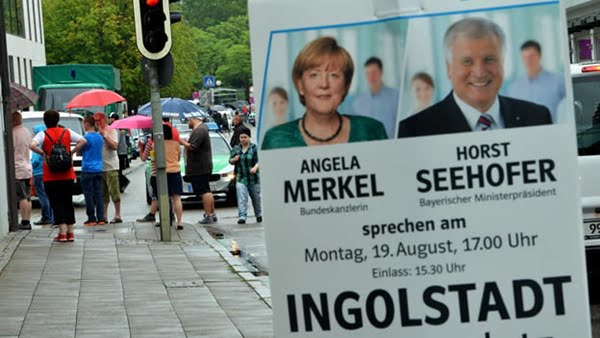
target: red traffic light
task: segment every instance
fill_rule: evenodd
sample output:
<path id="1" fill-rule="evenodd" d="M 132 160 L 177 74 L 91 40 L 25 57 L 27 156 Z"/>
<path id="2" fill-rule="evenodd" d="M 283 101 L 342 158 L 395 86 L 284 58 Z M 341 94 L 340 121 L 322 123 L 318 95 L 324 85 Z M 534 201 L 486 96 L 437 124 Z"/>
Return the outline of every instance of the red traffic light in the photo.
<path id="1" fill-rule="evenodd" d="M 146 0 L 146 5 L 150 7 L 153 7 L 159 4 L 160 0 Z"/>

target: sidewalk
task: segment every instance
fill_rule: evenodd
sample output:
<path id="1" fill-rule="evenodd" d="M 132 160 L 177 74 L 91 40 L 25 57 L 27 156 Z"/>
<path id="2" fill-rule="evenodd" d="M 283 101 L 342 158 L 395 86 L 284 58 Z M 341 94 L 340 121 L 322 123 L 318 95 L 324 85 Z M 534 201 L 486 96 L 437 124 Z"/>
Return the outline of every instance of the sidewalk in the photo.
<path id="1" fill-rule="evenodd" d="M 57 229 L 45 228 L 28 232 L 9 233 L 0 244 L 0 337 L 261 337 L 273 337 L 270 299 L 263 299 L 259 277 L 254 277 L 252 269 L 244 266 L 239 258 L 233 256 L 210 236 L 202 226 L 186 224 L 183 231 L 172 231 L 172 243 L 159 242 L 159 229 L 148 223 L 122 223 L 124 224 L 90 227 L 76 227 L 76 241 L 72 243 L 52 243 Z"/>

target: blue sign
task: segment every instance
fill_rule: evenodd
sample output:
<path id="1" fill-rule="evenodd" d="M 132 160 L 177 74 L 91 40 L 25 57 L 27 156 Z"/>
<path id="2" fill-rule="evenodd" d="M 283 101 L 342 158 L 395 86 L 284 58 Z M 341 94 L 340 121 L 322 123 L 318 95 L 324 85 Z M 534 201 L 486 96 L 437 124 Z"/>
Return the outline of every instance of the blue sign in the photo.
<path id="1" fill-rule="evenodd" d="M 215 76 L 208 75 L 203 77 L 203 86 L 206 88 L 211 88 L 215 87 Z"/>

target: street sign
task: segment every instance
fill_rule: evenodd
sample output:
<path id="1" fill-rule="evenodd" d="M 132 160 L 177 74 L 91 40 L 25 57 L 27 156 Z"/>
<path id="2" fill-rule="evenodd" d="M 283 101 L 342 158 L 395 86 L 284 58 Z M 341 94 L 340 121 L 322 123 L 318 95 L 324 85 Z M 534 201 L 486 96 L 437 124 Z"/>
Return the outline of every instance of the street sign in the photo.
<path id="1" fill-rule="evenodd" d="M 216 76 L 208 75 L 203 77 L 203 86 L 206 88 L 211 88 L 215 87 L 215 82 L 216 84 L 215 77 Z"/>

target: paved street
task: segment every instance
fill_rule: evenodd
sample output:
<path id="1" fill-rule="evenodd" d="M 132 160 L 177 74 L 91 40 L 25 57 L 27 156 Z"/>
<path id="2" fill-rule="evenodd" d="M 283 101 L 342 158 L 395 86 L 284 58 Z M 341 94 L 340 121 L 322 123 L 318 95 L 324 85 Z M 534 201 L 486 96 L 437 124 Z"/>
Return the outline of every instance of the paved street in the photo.
<path id="1" fill-rule="evenodd" d="M 0 245 L 0 312 L 7 315 L 0 317 L 0 336 L 27 337 L 269 337 L 273 335 L 269 294 L 262 277 L 256 277 L 253 273 L 256 269 L 229 253 L 228 249 L 212 238 L 203 227 L 195 223 L 202 212 L 197 206 L 185 211 L 186 228 L 182 231 L 172 231 L 173 243 L 159 242 L 159 229 L 148 223 L 135 223 L 135 219 L 144 215 L 147 208 L 144 199 L 139 198 L 143 183 L 135 182 L 144 177 L 141 168 L 133 171 L 129 176 L 133 182 L 124 195 L 123 224 L 91 227 L 76 226 L 76 242 L 67 244 L 51 242 L 57 231 L 49 227 L 36 227 L 30 232 L 11 233 Z M 79 206 L 76 214 L 79 225 L 85 219 L 84 208 Z M 226 220 L 231 210 L 219 208 L 220 216 Z M 39 216 L 39 209 L 34 209 L 34 219 Z"/>

